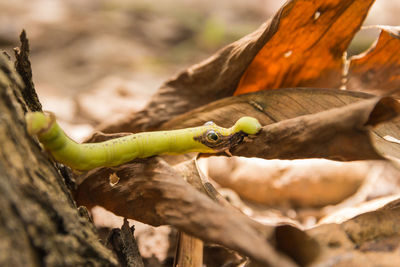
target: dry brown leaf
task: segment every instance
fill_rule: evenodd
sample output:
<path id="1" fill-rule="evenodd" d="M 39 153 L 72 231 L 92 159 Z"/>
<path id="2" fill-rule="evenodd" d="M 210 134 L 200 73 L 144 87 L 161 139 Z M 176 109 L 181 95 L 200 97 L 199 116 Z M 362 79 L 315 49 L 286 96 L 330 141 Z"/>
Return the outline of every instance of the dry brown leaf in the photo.
<path id="1" fill-rule="evenodd" d="M 382 94 L 400 88 L 400 33 L 392 27 L 380 27 L 382 30 L 378 40 L 370 49 L 363 54 L 350 58 L 350 64 L 348 72 L 348 82 L 346 86 L 348 90 L 369 92 L 376 94 Z"/>
<path id="2" fill-rule="evenodd" d="M 279 21 L 279 29 L 264 46 L 250 64 L 243 76 L 235 93 L 235 95 L 263 90 L 290 87 L 322 87 L 339 88 L 341 84 L 342 62 L 342 57 L 354 35 L 360 27 L 374 1 L 352 1 L 331 0 L 327 1 L 291 1 L 283 8 L 282 15 Z"/>
<path id="3" fill-rule="evenodd" d="M 400 237 L 399 234 L 399 226 L 398 222 L 400 218 L 399 200 L 395 200 L 379 209 L 359 215 L 340 224 L 324 224 L 307 231 L 312 237 L 316 238 L 321 248 L 321 254 L 317 260 L 313 262 L 310 266 L 322 266 L 334 264 L 336 266 L 397 266 L 400 261 L 399 246 Z"/>
<path id="4" fill-rule="evenodd" d="M 400 200 L 398 199 L 387 204 L 381 208 L 375 211 L 362 214 L 346 222 L 342 223 L 343 228 L 351 239 L 355 244 L 360 246 L 366 242 L 373 240 L 377 240 L 377 238 L 398 235 L 400 231 L 400 226 L 398 222 L 400 214 Z"/>
<path id="5" fill-rule="evenodd" d="M 275 231 L 273 227 L 261 225 L 240 213 L 219 205 L 187 183 L 180 174 L 159 158 L 151 158 L 120 166 L 113 169 L 105 168 L 90 172 L 81 177 L 82 182 L 75 197 L 78 203 L 90 207 L 97 205 L 102 206 L 118 215 L 139 220 L 153 225 L 170 224 L 187 233 L 207 241 L 220 244 L 244 254 L 261 263 L 276 266 L 295 266 L 290 259 L 277 253 L 267 241 Z M 121 180 L 112 188 L 109 183 L 108 178 L 114 172 Z"/>
<path id="6" fill-rule="evenodd" d="M 346 1 L 342 0 L 308 1 L 304 0 L 292 0 L 282 7 L 273 18 L 254 32 L 227 46 L 206 60 L 187 69 L 165 83 L 158 91 L 144 110 L 135 114 L 131 114 L 120 120 L 104 122 L 98 129 L 104 132 L 133 132 L 158 129 L 161 124 L 179 115 L 216 100 L 236 94 L 269 88 L 300 86 L 338 87 L 340 83 L 341 71 L 341 57 L 351 39 L 360 26 L 374 0 L 363 1 L 359 0 Z M 262 57 L 263 68 L 267 65 L 271 71 L 266 76 L 264 68 L 260 73 L 258 64 Z M 260 50 L 257 60 L 250 64 Z M 237 90 L 237 86 L 242 77 L 241 87 Z M 251 86 L 257 81 L 257 90 Z M 246 75 L 241 77 L 249 66 Z"/>
<path id="7" fill-rule="evenodd" d="M 293 208 L 306 207 L 318 207 L 335 204 L 354 194 L 367 176 L 372 167 L 370 162 L 352 162 L 348 163 L 331 161 L 318 159 L 310 160 L 283 161 L 277 160 L 266 160 L 255 158 L 247 158 L 233 157 L 229 158 L 221 157 L 212 157 L 207 159 L 207 165 L 208 175 L 220 185 L 234 190 L 242 197 L 253 202 L 268 205 Z"/>
<path id="8" fill-rule="evenodd" d="M 335 223 L 339 224 L 364 213 L 373 211 L 383 207 L 384 206 L 389 203 L 400 198 L 400 193 L 395 193 L 397 194 L 392 194 L 388 196 L 382 197 L 377 198 L 372 200 L 368 200 L 365 197 L 362 201 L 346 203 L 348 201 L 345 201 L 336 206 L 332 207 L 326 207 L 325 210 L 327 210 L 327 215 L 319 220 L 317 224 L 326 224 Z M 399 192 L 398 190 L 395 191 Z"/>
<path id="9" fill-rule="evenodd" d="M 217 124 L 226 127 L 231 127 L 241 116 L 252 116 L 257 118 L 262 125 L 266 125 L 304 115 L 311 114 L 342 106 L 372 97 L 374 96 L 365 93 L 357 92 L 311 88 L 290 88 L 284 89 L 272 90 L 225 98 L 211 103 L 176 117 L 165 123 L 160 127 L 163 129 L 173 129 L 197 126 L 203 124 L 208 121 L 213 121 Z"/>
<path id="10" fill-rule="evenodd" d="M 370 128 L 395 117 L 400 113 L 400 104 L 392 98 L 388 97 L 380 98 L 376 97 L 339 108 L 329 110 L 314 114 L 302 116 L 265 126 L 257 137 L 233 148 L 230 152 L 234 155 L 250 157 L 258 157 L 268 159 L 289 159 L 312 158 L 323 158 L 346 161 L 374 159 L 383 159 L 382 154 L 387 154 L 391 156 L 400 157 L 400 148 L 398 144 L 387 142 L 382 137 L 390 129 L 391 134 L 398 139 L 399 135 L 399 128 L 395 123 L 387 122 L 374 133 Z"/>

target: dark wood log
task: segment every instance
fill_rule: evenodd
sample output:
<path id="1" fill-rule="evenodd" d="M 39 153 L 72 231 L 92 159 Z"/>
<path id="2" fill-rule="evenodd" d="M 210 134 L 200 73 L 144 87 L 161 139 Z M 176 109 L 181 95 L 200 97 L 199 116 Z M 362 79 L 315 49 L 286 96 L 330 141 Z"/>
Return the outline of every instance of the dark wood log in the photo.
<path id="1" fill-rule="evenodd" d="M 0 211 L 0 266 L 117 266 L 118 262 L 112 252 L 102 245 L 92 223 L 86 217 L 81 216 L 59 170 L 47 156 L 36 141 L 27 133 L 24 120 L 24 114 L 27 110 L 41 109 L 31 82 L 26 87 L 26 80 L 29 75 L 23 78 L 15 71 L 14 66 L 5 54 L 0 54 Z M 20 62 L 15 65 L 24 67 L 24 72 L 29 73 L 27 62 Z M 24 55 L 21 47 L 19 60 L 28 60 Z"/>

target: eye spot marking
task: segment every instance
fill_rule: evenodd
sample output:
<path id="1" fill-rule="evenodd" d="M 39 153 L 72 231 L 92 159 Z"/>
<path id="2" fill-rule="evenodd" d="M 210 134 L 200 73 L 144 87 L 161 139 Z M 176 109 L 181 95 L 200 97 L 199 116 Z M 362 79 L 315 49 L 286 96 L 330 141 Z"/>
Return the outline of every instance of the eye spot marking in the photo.
<path id="1" fill-rule="evenodd" d="M 211 130 L 206 133 L 206 137 L 207 141 L 211 142 L 215 142 L 218 141 L 219 137 L 217 133 L 213 130 Z"/>

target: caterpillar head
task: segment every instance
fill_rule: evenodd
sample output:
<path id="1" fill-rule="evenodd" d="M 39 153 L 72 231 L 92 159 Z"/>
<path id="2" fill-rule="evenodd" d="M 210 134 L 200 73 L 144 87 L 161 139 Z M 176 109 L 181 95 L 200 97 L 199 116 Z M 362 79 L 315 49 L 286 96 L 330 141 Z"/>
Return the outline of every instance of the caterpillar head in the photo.
<path id="1" fill-rule="evenodd" d="M 235 124 L 235 125 L 226 131 L 225 129 L 217 126 L 213 122 L 208 122 L 204 125 L 209 126 L 214 126 L 204 131 L 202 135 L 194 137 L 195 140 L 200 142 L 210 148 L 214 150 L 219 152 L 228 150 L 241 142 L 245 136 L 250 135 L 257 134 L 262 128 L 260 124 L 257 119 L 250 117 L 241 117 Z"/>
<path id="2" fill-rule="evenodd" d="M 262 127 L 258 120 L 256 118 L 250 117 L 243 117 L 239 119 L 231 129 L 234 131 L 232 132 L 240 132 L 240 131 L 245 133 L 251 135 L 257 134 L 261 129 Z"/>

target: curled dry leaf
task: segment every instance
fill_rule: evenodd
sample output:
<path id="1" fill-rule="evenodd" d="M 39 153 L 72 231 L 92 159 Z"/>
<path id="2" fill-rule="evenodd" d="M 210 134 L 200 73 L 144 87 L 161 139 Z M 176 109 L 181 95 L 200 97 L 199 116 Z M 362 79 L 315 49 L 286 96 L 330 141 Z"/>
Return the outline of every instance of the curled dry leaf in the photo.
<path id="1" fill-rule="evenodd" d="M 164 83 L 144 110 L 135 114 L 131 114 L 120 120 L 105 122 L 98 129 L 105 132 L 133 132 L 158 129 L 161 124 L 179 115 L 216 100 L 236 94 L 272 88 L 300 86 L 339 87 L 342 69 L 341 64 L 342 54 L 365 18 L 373 0 L 325 0 L 321 1 L 291 0 L 286 3 L 271 20 L 252 33 L 218 51 L 217 53 L 204 61 L 191 67 Z"/>
<path id="2" fill-rule="evenodd" d="M 348 90 L 370 92 L 370 93 L 379 94 L 387 93 L 393 90 L 400 88 L 400 52 L 400 33 L 392 27 L 381 27 L 382 30 L 378 40 L 369 50 L 362 54 L 351 58 L 347 76 L 348 81 L 346 86 Z M 394 95 L 399 96 L 398 92 Z"/>
<path id="3" fill-rule="evenodd" d="M 400 157 L 400 147 L 396 144 L 390 143 L 381 138 L 389 132 L 399 137 L 399 127 L 394 123 L 388 122 L 374 131 L 370 130 L 375 125 L 397 117 L 400 111 L 400 104 L 391 97 L 375 98 L 361 101 L 339 108 L 329 110 L 314 114 L 302 116 L 265 126 L 257 137 L 247 143 L 239 145 L 231 150 L 231 154 L 250 157 L 254 156 L 267 159 L 323 158 L 346 161 L 376 159 L 383 159 L 383 154 Z"/>
<path id="4" fill-rule="evenodd" d="M 400 200 L 398 199 L 387 204 L 381 208 L 375 211 L 369 212 L 362 214 L 343 223 L 342 224 L 343 228 L 356 245 L 361 245 L 366 242 L 373 240 L 375 240 L 379 237 L 385 237 L 392 236 L 398 234 L 400 229 L 400 225 L 398 225 L 398 221 L 400 214 Z"/>
<path id="5" fill-rule="evenodd" d="M 352 162 L 348 163 L 331 161 L 319 159 L 307 160 L 285 161 L 235 157 L 228 158 L 224 157 L 212 157 L 206 159 L 208 175 L 220 185 L 235 190 L 241 197 L 254 202 L 271 206 L 277 206 L 293 208 L 306 207 L 319 207 L 338 203 L 355 193 L 364 180 L 371 168 L 371 163 L 367 162 Z"/>
<path id="6" fill-rule="evenodd" d="M 307 231 L 312 237 L 316 238 L 321 248 L 321 253 L 317 260 L 310 266 L 319 266 L 332 265 L 332 261 L 337 266 L 396 266 L 400 260 L 399 251 L 400 238 L 399 237 L 399 226 L 398 222 L 400 218 L 399 200 L 394 200 L 383 207 L 376 210 L 359 215 L 340 224 L 324 224 Z"/>
<path id="7" fill-rule="evenodd" d="M 286 257 L 277 253 L 267 241 L 275 228 L 262 225 L 252 220 L 239 212 L 228 209 L 216 203 L 187 183 L 180 174 L 159 158 L 151 158 L 120 166 L 115 169 L 104 168 L 85 174 L 76 194 L 76 199 L 79 204 L 90 207 L 94 205 L 102 206 L 118 215 L 138 220 L 153 225 L 170 224 L 187 233 L 207 241 L 220 244 L 250 257 L 257 262 L 274 266 L 294 266 L 293 262 Z M 108 179 L 109 175 L 115 172 L 120 179 L 116 186 L 110 187 Z"/>
<path id="8" fill-rule="evenodd" d="M 396 193 L 388 196 L 382 197 L 377 198 L 372 200 L 368 200 L 364 198 L 362 201 L 357 202 L 345 203 L 349 201 L 345 201 L 336 206 L 332 207 L 327 207 L 326 210 L 328 210 L 327 215 L 319 220 L 317 224 L 321 224 L 338 223 L 336 224 L 342 223 L 361 214 L 373 211 L 383 207 L 384 206 L 389 203 L 400 198 L 400 193 Z"/>

